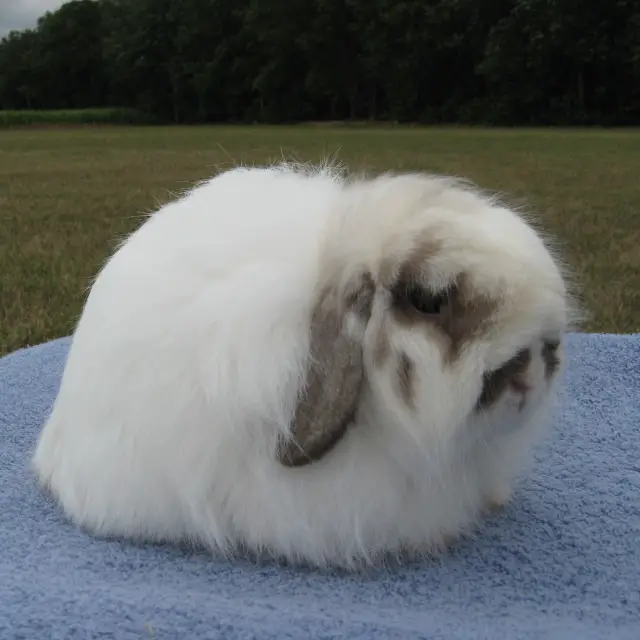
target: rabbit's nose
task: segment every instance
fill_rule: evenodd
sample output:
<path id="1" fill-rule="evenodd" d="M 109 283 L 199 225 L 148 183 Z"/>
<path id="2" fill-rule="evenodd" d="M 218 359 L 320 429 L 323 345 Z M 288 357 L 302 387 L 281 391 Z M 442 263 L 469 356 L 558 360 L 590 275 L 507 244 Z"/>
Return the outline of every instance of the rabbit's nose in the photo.
<path id="1" fill-rule="evenodd" d="M 531 389 L 531 385 L 525 380 L 520 377 L 515 377 L 510 383 L 511 388 L 515 391 L 521 393 L 525 394 Z"/>
<path id="2" fill-rule="evenodd" d="M 497 369 L 485 374 L 482 391 L 477 403 L 477 409 L 485 409 L 498 402 L 510 388 L 522 395 L 521 407 L 524 407 L 524 400 L 531 386 L 527 376 L 532 360 L 532 351 L 527 348 L 520 351 L 508 361 Z"/>

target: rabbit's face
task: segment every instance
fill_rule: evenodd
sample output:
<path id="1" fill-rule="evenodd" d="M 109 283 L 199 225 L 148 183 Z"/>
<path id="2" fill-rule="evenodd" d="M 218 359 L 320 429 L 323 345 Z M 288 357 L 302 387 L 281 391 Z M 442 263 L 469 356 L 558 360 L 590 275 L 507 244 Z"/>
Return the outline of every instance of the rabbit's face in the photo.
<path id="1" fill-rule="evenodd" d="M 560 367 L 562 338 L 568 321 L 568 299 L 561 271 L 539 236 L 523 220 L 512 212 L 463 191 L 444 193 L 435 203 L 431 194 L 427 205 L 414 192 L 420 188 L 420 179 L 397 178 L 386 185 L 385 195 L 402 205 L 387 209 L 388 215 L 379 217 L 388 231 L 369 236 L 381 238 L 374 250 L 372 244 L 363 250 L 383 257 L 370 263 L 376 290 L 364 341 L 365 391 L 361 399 L 392 424 L 398 422 L 408 427 L 416 443 L 432 448 L 435 439 L 446 439 L 467 426 L 481 422 L 495 427 L 496 434 L 503 428 L 514 429 L 527 422 L 533 412 L 544 405 Z"/>

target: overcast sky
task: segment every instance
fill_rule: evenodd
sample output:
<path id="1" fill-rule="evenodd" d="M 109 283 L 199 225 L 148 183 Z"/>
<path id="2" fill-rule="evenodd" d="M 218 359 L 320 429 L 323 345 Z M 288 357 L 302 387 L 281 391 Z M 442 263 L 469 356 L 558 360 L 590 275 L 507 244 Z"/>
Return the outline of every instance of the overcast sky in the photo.
<path id="1" fill-rule="evenodd" d="M 37 19 L 47 11 L 56 9 L 63 4 L 66 0 L 0 0 L 0 38 L 13 29 L 20 30 L 36 26 Z"/>

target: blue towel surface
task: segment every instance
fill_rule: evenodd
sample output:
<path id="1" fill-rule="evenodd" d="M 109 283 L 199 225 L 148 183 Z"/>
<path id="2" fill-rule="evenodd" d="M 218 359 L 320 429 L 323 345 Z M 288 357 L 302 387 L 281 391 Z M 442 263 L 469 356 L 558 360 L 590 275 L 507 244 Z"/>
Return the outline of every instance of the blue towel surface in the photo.
<path id="1" fill-rule="evenodd" d="M 344 639 L 438 638 L 503 640 L 514 638 L 640 640 L 640 335 L 626 336 L 572 334 L 568 340 L 565 382 L 550 435 L 538 450 L 533 474 L 521 484 L 510 507 L 481 526 L 475 538 L 464 541 L 438 561 L 352 575 L 219 560 L 198 551 L 93 539 L 67 522 L 49 498 L 38 491 L 28 470 L 28 458 L 56 392 L 70 341 L 64 339 L 16 352 L 0 361 L 0 639 L 111 638 Z"/>

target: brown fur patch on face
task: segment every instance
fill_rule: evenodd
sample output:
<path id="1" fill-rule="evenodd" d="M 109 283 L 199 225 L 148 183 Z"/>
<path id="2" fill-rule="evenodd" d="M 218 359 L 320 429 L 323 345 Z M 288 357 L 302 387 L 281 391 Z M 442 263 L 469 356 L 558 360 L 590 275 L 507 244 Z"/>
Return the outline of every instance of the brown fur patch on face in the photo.
<path id="1" fill-rule="evenodd" d="M 394 318 L 404 326 L 425 326 L 438 328 L 443 339 L 446 352 L 446 359 L 450 362 L 456 360 L 465 345 L 489 329 L 498 306 L 496 301 L 475 294 L 467 276 L 461 275 L 454 284 L 445 291 L 432 293 L 442 299 L 437 313 L 424 313 L 412 306 L 407 294 L 414 286 L 423 287 L 421 274 L 425 267 L 421 264 L 421 271 L 412 273 L 408 267 L 404 268 L 392 289 Z"/>
<path id="2" fill-rule="evenodd" d="M 522 391 L 526 390 L 526 385 L 523 378 L 529 367 L 532 359 L 531 349 L 524 349 L 519 352 L 512 358 L 499 368 L 491 372 L 484 374 L 484 380 L 481 394 L 476 404 L 476 409 L 481 410 L 486 409 L 496 404 L 508 389 L 512 388 L 518 391 Z"/>
<path id="3" fill-rule="evenodd" d="M 415 366 L 413 362 L 406 353 L 402 353 L 399 358 L 397 372 L 400 393 L 404 402 L 409 406 L 413 407 L 415 403 Z"/>
<path id="4" fill-rule="evenodd" d="M 422 273 L 424 273 L 425 266 L 429 258 L 435 255 L 440 251 L 441 247 L 439 243 L 432 241 L 422 241 L 411 252 L 404 262 L 398 268 L 397 259 L 390 258 L 383 263 L 379 276 L 382 285 L 390 289 L 399 281 L 406 281 L 419 276 Z"/>
<path id="5" fill-rule="evenodd" d="M 440 325 L 450 338 L 451 342 L 449 353 L 449 360 L 453 361 L 457 358 L 465 345 L 484 333 L 492 326 L 492 319 L 497 311 L 498 305 L 497 301 L 488 298 L 475 295 L 466 277 L 462 276 L 458 285 L 453 291 L 450 300 L 450 304 L 445 308 Z"/>
<path id="6" fill-rule="evenodd" d="M 432 239 L 418 241 L 418 242 L 400 265 L 398 257 L 390 257 L 383 261 L 379 274 L 379 279 L 381 284 L 388 289 L 392 288 L 396 282 L 411 279 L 424 273 L 426 265 L 430 259 L 439 253 L 442 249 L 442 244 Z"/>
<path id="7" fill-rule="evenodd" d="M 386 363 L 391 354 L 391 345 L 389 336 L 386 327 L 382 325 L 376 337 L 376 341 L 373 354 L 375 366 L 381 367 Z"/>
<path id="8" fill-rule="evenodd" d="M 561 343 L 557 341 L 545 340 L 542 349 L 542 357 L 545 364 L 545 378 L 548 380 L 558 371 L 561 361 L 558 351 Z"/>

